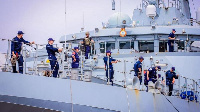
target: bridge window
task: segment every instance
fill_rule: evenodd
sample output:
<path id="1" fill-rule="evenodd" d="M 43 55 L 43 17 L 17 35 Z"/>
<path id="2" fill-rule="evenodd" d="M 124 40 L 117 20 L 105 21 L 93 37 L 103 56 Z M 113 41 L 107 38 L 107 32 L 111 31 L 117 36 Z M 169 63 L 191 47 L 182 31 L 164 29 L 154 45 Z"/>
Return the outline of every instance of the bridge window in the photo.
<path id="1" fill-rule="evenodd" d="M 105 53 L 105 44 L 106 43 L 102 42 L 98 44 L 100 44 L 100 51 L 101 53 Z"/>
<path id="2" fill-rule="evenodd" d="M 167 45 L 168 41 L 164 40 L 160 40 L 159 45 L 159 52 L 166 52 L 167 50 Z"/>
<path id="3" fill-rule="evenodd" d="M 106 42 L 106 50 L 116 49 L 115 48 L 115 42 L 114 41 L 112 42 Z M 98 43 L 100 44 L 100 51 L 101 53 L 105 53 L 105 42 Z"/>
<path id="4" fill-rule="evenodd" d="M 180 41 L 175 41 L 175 42 L 178 46 L 178 50 L 184 50 L 185 46 L 185 42 L 182 40 L 178 40 Z"/>
<path id="5" fill-rule="evenodd" d="M 106 50 L 116 49 L 115 48 L 115 42 L 114 41 L 112 42 L 107 42 L 106 45 Z"/>
<path id="6" fill-rule="evenodd" d="M 122 49 L 132 49 L 133 48 L 134 50 L 134 42 L 126 41 L 120 41 L 119 44 L 119 48 Z"/>
<path id="7" fill-rule="evenodd" d="M 122 49 L 130 49 L 130 41 L 120 41 L 119 44 L 119 48 Z"/>
<path id="8" fill-rule="evenodd" d="M 142 52 L 148 52 L 146 51 L 150 52 L 154 52 L 154 41 L 139 41 L 138 46 L 139 44 L 139 51 Z"/>

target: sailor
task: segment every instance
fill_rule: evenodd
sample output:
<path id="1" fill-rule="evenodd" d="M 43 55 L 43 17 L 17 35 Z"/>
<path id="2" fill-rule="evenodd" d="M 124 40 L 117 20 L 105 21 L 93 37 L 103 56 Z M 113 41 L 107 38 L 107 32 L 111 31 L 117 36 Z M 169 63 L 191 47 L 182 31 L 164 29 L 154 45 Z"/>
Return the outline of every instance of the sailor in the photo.
<path id="1" fill-rule="evenodd" d="M 72 68 L 78 68 L 79 66 L 79 59 L 80 61 L 78 53 L 79 52 L 79 48 L 78 47 L 74 47 L 74 50 L 72 54 L 72 65 L 71 63 Z"/>
<path id="2" fill-rule="evenodd" d="M 106 51 L 106 55 L 103 59 L 105 64 L 105 68 L 107 80 L 107 84 L 110 84 L 110 82 L 113 86 L 113 78 L 114 72 L 112 63 L 117 63 L 117 60 L 112 58 L 111 55 L 111 51 L 107 50 L 109 51 Z M 109 76 L 108 74 L 109 71 Z M 109 63 L 109 67 L 108 65 Z"/>
<path id="3" fill-rule="evenodd" d="M 140 85 L 142 81 L 142 75 L 141 77 L 142 69 L 142 63 L 144 59 L 141 55 L 139 58 L 139 62 L 138 60 L 134 65 L 135 76 L 134 74 L 135 77 L 136 75 L 139 79 L 140 81 Z"/>
<path id="4" fill-rule="evenodd" d="M 174 41 L 176 38 L 175 39 L 175 34 L 176 30 L 174 29 L 172 29 L 172 31 L 169 35 L 168 37 L 169 41 L 168 39 L 169 52 L 174 52 Z"/>
<path id="5" fill-rule="evenodd" d="M 91 51 L 91 47 L 93 42 L 94 42 L 89 36 L 89 32 L 86 32 L 85 34 L 86 36 L 83 40 L 82 44 L 84 45 L 85 49 L 85 59 L 88 59 L 89 56 L 88 55 Z"/>
<path id="6" fill-rule="evenodd" d="M 169 69 L 166 73 L 166 85 L 170 86 L 169 87 L 169 96 L 173 95 L 172 94 L 173 88 L 173 84 L 175 83 L 175 79 L 177 79 L 179 75 L 176 75 L 175 71 L 175 67 L 172 67 L 170 71 Z"/>
<path id="7" fill-rule="evenodd" d="M 151 81 L 154 83 L 157 81 L 157 71 L 160 71 L 161 69 L 161 67 L 159 66 L 155 66 L 157 67 L 150 67 L 144 75 L 145 77 L 145 81 L 144 81 L 146 86 L 147 84 L 148 86 L 148 82 Z"/>
<path id="8" fill-rule="evenodd" d="M 55 55 L 56 52 L 62 52 L 62 51 L 61 47 L 60 49 L 56 48 L 53 47 L 53 44 L 55 40 L 54 40 L 51 38 L 48 39 L 48 44 L 46 45 L 46 49 L 48 54 L 48 58 L 50 61 L 51 69 L 53 72 L 53 77 L 55 77 L 56 78 L 58 74 L 59 66 L 57 59 Z"/>
<path id="9" fill-rule="evenodd" d="M 30 42 L 23 39 L 23 34 L 25 34 L 21 31 L 18 31 L 17 36 L 12 39 L 11 46 L 11 55 L 12 59 L 11 59 L 13 71 L 13 73 L 17 73 L 16 68 L 16 61 L 18 61 L 19 71 L 19 73 L 23 74 L 23 57 L 21 53 L 22 43 L 30 45 L 30 44 L 34 44 L 36 42 Z"/>

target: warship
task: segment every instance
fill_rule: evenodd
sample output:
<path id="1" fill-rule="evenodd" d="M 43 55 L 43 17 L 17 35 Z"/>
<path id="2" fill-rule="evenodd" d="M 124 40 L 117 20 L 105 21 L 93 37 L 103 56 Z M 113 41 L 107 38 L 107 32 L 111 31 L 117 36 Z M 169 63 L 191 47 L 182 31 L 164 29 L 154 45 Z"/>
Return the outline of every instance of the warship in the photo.
<path id="1" fill-rule="evenodd" d="M 195 45 L 200 39 L 200 7 L 196 13 L 196 19 L 191 18 L 190 7 L 190 0 L 174 0 L 166 2 L 163 0 L 142 0 L 140 8 L 135 8 L 131 19 L 127 14 L 120 12 L 114 13 L 106 23 L 102 23 L 102 29 L 96 28 L 88 33 L 94 42 L 91 46 L 91 51 L 89 55 L 89 59 L 85 59 L 84 47 L 81 43 L 85 36 L 85 32 L 82 27 L 81 32 L 62 36 L 59 41 L 63 48 L 62 52 L 57 54 L 58 61 L 60 65 L 58 78 L 46 77 L 47 71 L 51 71 L 45 44 L 37 44 L 30 46 L 22 45 L 22 54 L 24 59 L 23 74 L 17 73 L 12 73 L 10 45 L 12 40 L 6 39 L 0 39 L 8 43 L 8 48 L 6 56 L 5 64 L 1 66 L 2 70 L 0 73 L 0 111 L 5 112 L 42 112 L 51 111 L 74 112 L 163 112 L 200 112 L 199 96 L 200 88 L 200 78 L 198 72 L 200 64 L 200 47 Z M 107 79 L 103 59 L 107 50 L 112 51 L 112 57 L 118 60 L 118 63 L 113 64 L 114 72 L 113 86 L 107 84 Z M 149 83 L 148 90 L 144 84 L 144 73 L 148 68 L 161 65 L 162 70 L 157 72 L 162 76 L 154 83 Z M 168 87 L 165 83 L 166 77 L 165 73 L 172 67 L 176 67 L 176 73 L 180 75 L 175 82 L 172 96 L 168 96 Z M 141 55 L 145 58 L 142 64 L 142 85 L 138 78 L 134 76 L 134 64 Z M 78 46 L 80 50 L 79 54 L 80 58 L 80 63 L 79 68 L 75 69 L 71 68 L 71 59 L 73 48 Z M 174 52 L 169 52 L 168 40 L 168 36 L 172 29 L 176 29 L 175 35 L 176 39 L 174 45 Z M 112 0 L 112 10 L 115 10 L 115 0 Z"/>

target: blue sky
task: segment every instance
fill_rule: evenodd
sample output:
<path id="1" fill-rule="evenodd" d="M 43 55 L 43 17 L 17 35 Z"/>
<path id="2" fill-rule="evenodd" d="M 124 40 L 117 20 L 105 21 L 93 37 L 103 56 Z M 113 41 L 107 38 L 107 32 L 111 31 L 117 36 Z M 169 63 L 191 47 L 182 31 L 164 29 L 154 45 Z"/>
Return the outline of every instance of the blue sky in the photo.
<path id="1" fill-rule="evenodd" d="M 106 22 L 113 13 L 120 11 L 120 0 L 116 0 L 116 11 L 111 10 L 112 7 L 111 2 L 113 0 L 66 0 L 67 18 L 66 27 L 65 31 L 65 0 L 0 0 L 0 38 L 4 38 L 11 39 L 16 36 L 17 30 L 21 30 L 25 32 L 24 38 L 30 41 L 34 41 L 37 43 L 47 43 L 46 39 L 47 40 L 50 36 L 58 41 L 61 36 L 65 34 L 70 34 L 80 32 L 81 27 L 83 27 L 83 13 L 84 15 L 84 26 L 86 31 L 92 30 L 97 27 L 102 29 L 102 22 Z M 142 0 L 121 0 L 121 12 L 128 14 L 131 17 L 134 9 L 139 7 Z M 191 1 L 191 8 L 192 16 L 195 17 L 195 12 L 194 7 L 196 11 L 199 6 L 200 8 L 200 4 L 199 0 L 188 0 Z M 7 48 L 7 43 L 0 41 L 1 46 L 0 52 L 5 52 Z M 194 2 L 194 6 L 193 5 Z"/>

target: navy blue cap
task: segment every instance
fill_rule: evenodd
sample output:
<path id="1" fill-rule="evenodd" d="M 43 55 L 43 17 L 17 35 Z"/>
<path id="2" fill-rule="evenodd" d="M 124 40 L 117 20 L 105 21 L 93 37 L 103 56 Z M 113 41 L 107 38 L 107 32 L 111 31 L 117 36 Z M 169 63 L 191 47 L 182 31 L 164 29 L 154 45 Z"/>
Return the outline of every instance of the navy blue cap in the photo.
<path id="1" fill-rule="evenodd" d="M 144 59 L 141 55 L 139 58 L 140 61 L 140 59 L 144 60 Z"/>
<path id="2" fill-rule="evenodd" d="M 106 53 L 113 53 L 109 50 L 107 50 Z"/>
<path id="3" fill-rule="evenodd" d="M 21 31 L 18 31 L 17 35 L 18 34 L 25 34 Z"/>
<path id="4" fill-rule="evenodd" d="M 80 48 L 78 48 L 78 47 L 74 47 L 75 50 Z"/>
<path id="5" fill-rule="evenodd" d="M 161 67 L 159 66 L 156 67 L 159 69 L 161 69 Z"/>
<path id="6" fill-rule="evenodd" d="M 56 41 L 52 38 L 49 38 L 48 41 Z"/>
<path id="7" fill-rule="evenodd" d="M 170 68 L 173 70 L 171 71 L 175 71 L 175 67 Z"/>
<path id="8" fill-rule="evenodd" d="M 176 32 L 176 30 L 174 29 L 171 30 Z"/>

